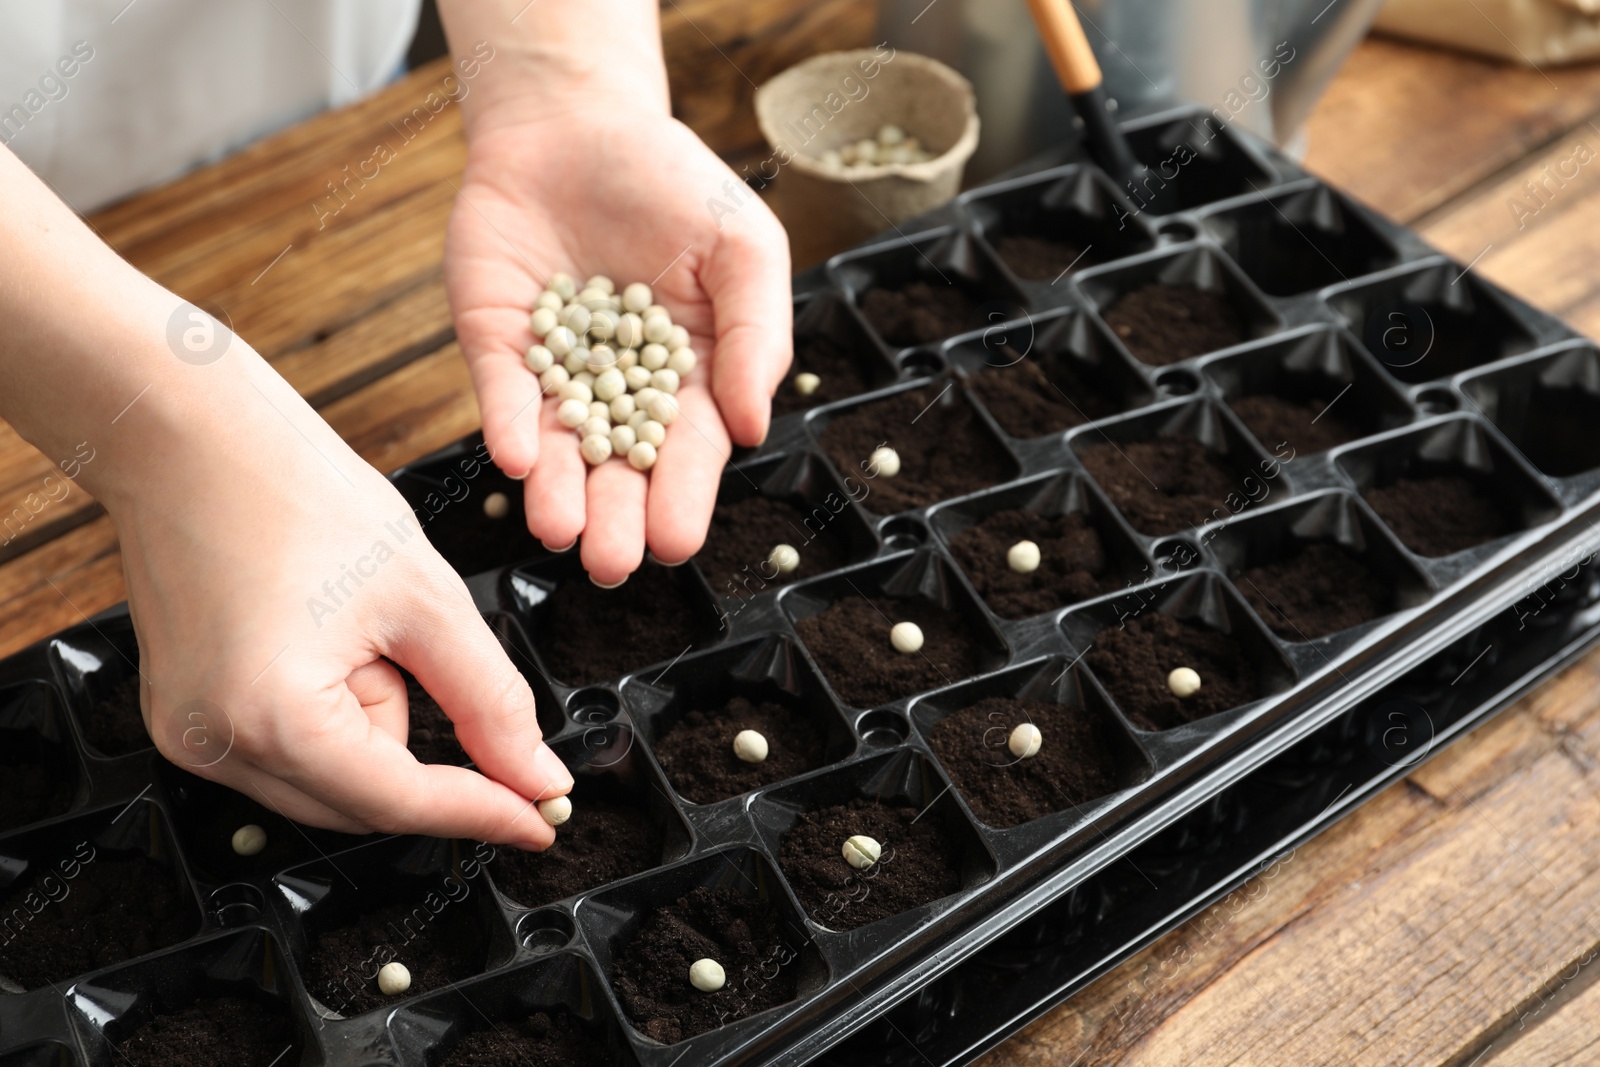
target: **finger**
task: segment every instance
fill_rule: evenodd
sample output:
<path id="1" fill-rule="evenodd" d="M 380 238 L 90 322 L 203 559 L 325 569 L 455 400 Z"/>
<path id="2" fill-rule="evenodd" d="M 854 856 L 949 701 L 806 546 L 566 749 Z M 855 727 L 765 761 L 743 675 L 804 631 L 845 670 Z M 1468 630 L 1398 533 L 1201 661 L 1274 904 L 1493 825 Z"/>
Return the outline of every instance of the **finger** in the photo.
<path id="1" fill-rule="evenodd" d="M 294 787 L 255 767 L 240 763 L 228 774 L 215 779 L 293 822 L 306 826 L 355 835 L 364 835 L 372 832 L 369 827 L 338 812 Z"/>
<path id="2" fill-rule="evenodd" d="M 592 469 L 587 482 L 587 516 L 580 553 L 584 567 L 596 583 L 609 588 L 623 581 L 642 563 L 645 546 L 645 531 L 648 478 L 624 461 L 611 460 Z"/>
<path id="3" fill-rule="evenodd" d="M 585 483 L 587 468 L 580 454 L 577 435 L 557 421 L 553 404 L 544 405 L 539 417 L 543 438 L 541 450 L 542 460 L 528 476 L 525 492 L 525 505 L 529 529 L 546 547 L 557 550 L 565 549 L 575 542 L 585 527 Z"/>
<path id="4" fill-rule="evenodd" d="M 688 559 L 702 547 L 720 486 L 720 473 L 729 458 L 728 434 L 716 407 L 703 386 L 685 386 L 678 394 L 680 416 L 668 433 L 651 473 L 647 514 L 647 530 L 650 549 L 664 563 L 675 564 Z"/>
<path id="5" fill-rule="evenodd" d="M 540 383 L 524 363 L 524 354 L 533 337 L 523 314 L 513 309 L 479 309 L 462 314 L 457 321 L 458 338 L 472 377 L 482 417 L 485 439 L 498 466 L 513 478 L 524 478 L 538 461 L 540 441 L 539 431 Z"/>
<path id="6" fill-rule="evenodd" d="M 792 304 L 787 236 L 776 221 L 753 211 L 738 223 L 729 224 L 701 276 L 714 308 L 716 336 L 711 387 L 733 439 L 744 446 L 755 446 L 765 438 L 770 422 L 770 398 L 787 371 L 792 355 Z"/>
<path id="7" fill-rule="evenodd" d="M 405 682 L 400 672 L 392 663 L 380 658 L 356 668 L 346 679 L 346 684 L 355 696 L 372 724 L 393 737 L 403 745 L 407 744 L 409 737 L 409 708 Z"/>

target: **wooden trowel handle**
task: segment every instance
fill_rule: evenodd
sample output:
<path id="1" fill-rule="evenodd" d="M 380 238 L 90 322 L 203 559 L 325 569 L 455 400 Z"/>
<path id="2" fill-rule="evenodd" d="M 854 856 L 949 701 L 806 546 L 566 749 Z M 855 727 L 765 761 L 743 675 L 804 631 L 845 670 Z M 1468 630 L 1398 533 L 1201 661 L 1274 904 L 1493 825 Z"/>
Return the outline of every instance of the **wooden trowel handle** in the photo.
<path id="1" fill-rule="evenodd" d="M 1094 90 L 1103 83 L 1102 72 L 1070 0 L 1028 0 L 1031 11 L 1058 77 L 1067 93 L 1074 96 Z"/>

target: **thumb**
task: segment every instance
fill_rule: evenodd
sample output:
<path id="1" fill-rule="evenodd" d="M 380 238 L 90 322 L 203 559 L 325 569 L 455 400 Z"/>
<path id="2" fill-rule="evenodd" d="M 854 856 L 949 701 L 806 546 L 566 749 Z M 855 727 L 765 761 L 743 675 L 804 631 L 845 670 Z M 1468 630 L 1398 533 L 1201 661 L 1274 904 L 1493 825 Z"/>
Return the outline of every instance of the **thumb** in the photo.
<path id="1" fill-rule="evenodd" d="M 792 302 L 787 234 L 763 205 L 753 205 L 725 229 L 700 278 L 713 304 L 716 336 L 711 389 L 733 440 L 740 445 L 755 446 L 765 439 L 770 423 L 770 400 L 792 360 Z"/>

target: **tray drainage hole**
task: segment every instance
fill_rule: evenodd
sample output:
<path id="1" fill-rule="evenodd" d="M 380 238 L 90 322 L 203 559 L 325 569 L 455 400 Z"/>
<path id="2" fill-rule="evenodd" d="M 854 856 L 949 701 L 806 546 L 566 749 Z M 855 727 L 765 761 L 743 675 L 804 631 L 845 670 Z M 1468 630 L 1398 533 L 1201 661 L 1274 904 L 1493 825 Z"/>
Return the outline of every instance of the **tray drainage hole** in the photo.
<path id="1" fill-rule="evenodd" d="M 1158 229 L 1158 233 L 1162 238 L 1174 242 L 1183 242 L 1195 240 L 1198 236 L 1198 231 L 1195 225 L 1187 221 L 1181 220 L 1174 220 L 1163 223 Z"/>
<path id="2" fill-rule="evenodd" d="M 866 714 L 860 720 L 858 726 L 863 741 L 871 745 L 892 746 L 903 742 L 909 734 L 909 727 L 904 719 L 892 712 L 884 711 L 874 711 Z"/>
<path id="3" fill-rule="evenodd" d="M 1416 394 L 1416 403 L 1425 414 L 1434 415 L 1454 412 L 1459 407 L 1456 395 L 1447 388 L 1435 386 L 1423 389 Z"/>
<path id="4" fill-rule="evenodd" d="M 929 534 L 926 525 L 917 519 L 906 517 L 899 517 L 886 522 L 882 529 L 885 548 L 892 551 L 921 547 L 928 541 Z"/>
<path id="5" fill-rule="evenodd" d="M 938 355 L 931 352 L 912 352 L 902 356 L 899 362 L 902 372 L 906 375 L 914 377 L 932 376 L 942 373 L 945 368 L 945 361 Z"/>
<path id="6" fill-rule="evenodd" d="M 581 689 L 572 695 L 568 702 L 569 712 L 574 721 L 584 725 L 597 725 L 609 722 L 617 715 L 620 707 L 617 696 L 609 690 L 601 688 Z"/>
<path id="7" fill-rule="evenodd" d="M 210 909 L 218 924 L 224 927 L 238 927 L 252 924 L 259 919 L 264 909 L 264 899 L 259 889 L 248 883 L 232 883 L 220 887 L 213 891 L 210 897 Z"/>
<path id="8" fill-rule="evenodd" d="M 1193 568 L 1201 562 L 1201 553 L 1199 547 L 1187 539 L 1176 538 L 1157 543 L 1153 551 L 1158 568 L 1164 572 L 1178 572 Z"/>
<path id="9" fill-rule="evenodd" d="M 573 920 L 563 912 L 551 909 L 529 913 L 518 923 L 518 938 L 525 949 L 538 954 L 545 954 L 563 949 L 571 940 L 574 933 Z"/>
<path id="10" fill-rule="evenodd" d="M 1200 389 L 1200 380 L 1193 371 L 1182 369 L 1164 371 L 1156 377 L 1156 383 L 1161 392 L 1170 396 L 1183 396 L 1192 395 Z"/>

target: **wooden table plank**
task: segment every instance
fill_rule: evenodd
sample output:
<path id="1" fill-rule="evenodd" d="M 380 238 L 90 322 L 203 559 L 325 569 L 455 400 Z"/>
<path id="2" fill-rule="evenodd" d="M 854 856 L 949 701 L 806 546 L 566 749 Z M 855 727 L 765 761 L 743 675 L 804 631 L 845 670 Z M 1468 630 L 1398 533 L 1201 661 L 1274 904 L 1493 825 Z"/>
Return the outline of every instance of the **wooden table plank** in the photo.
<path id="1" fill-rule="evenodd" d="M 1600 986 L 1594 985 L 1594 976 L 1584 971 L 1595 966 L 1591 959 L 1561 975 L 1562 984 L 1550 991 L 1551 998 L 1558 998 L 1567 992 L 1567 984 L 1591 983 L 1571 1000 L 1550 1009 L 1543 1002 L 1532 1005 L 1518 1015 L 1512 1031 L 1507 1034 L 1516 1041 L 1483 1062 L 1483 1067 L 1589 1067 L 1600 1062 L 1600 1028 L 1595 1021 L 1600 1018 Z"/>

